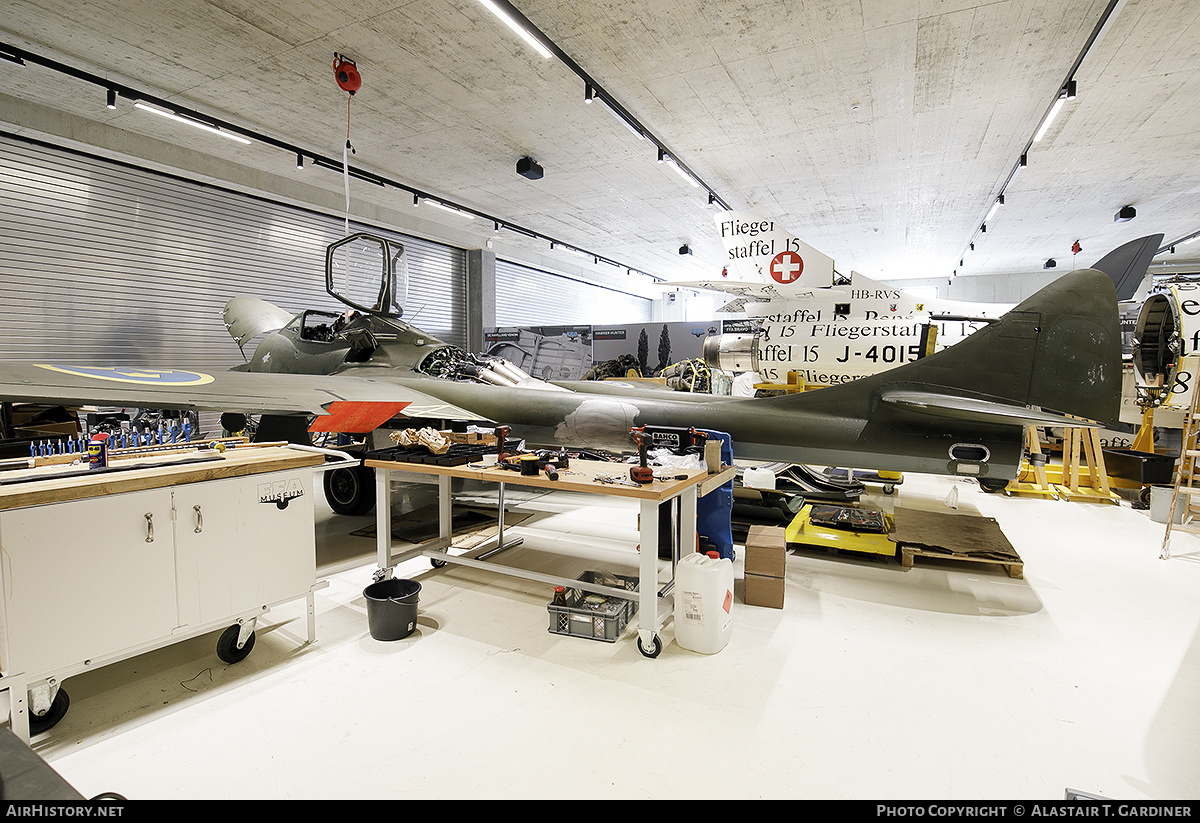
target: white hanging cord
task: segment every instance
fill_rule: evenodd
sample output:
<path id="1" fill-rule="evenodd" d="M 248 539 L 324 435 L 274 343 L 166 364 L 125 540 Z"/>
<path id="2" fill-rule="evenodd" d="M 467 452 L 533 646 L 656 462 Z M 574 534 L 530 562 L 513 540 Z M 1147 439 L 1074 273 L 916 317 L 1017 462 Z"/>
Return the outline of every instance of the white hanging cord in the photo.
<path id="1" fill-rule="evenodd" d="M 343 165 L 345 208 L 345 213 L 344 228 L 345 236 L 349 236 L 350 198 L 349 154 L 355 152 L 350 141 L 350 106 L 353 98 L 352 95 L 347 95 L 347 131 L 346 140 L 343 149 Z"/>

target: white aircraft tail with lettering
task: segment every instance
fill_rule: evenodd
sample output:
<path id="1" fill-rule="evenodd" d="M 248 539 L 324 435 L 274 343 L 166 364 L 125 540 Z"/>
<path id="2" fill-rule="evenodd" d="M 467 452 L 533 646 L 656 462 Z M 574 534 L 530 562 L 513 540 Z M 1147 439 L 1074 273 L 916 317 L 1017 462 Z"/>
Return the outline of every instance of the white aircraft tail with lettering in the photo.
<path id="1" fill-rule="evenodd" d="M 834 260 L 792 235 L 773 221 L 749 212 L 724 212 L 713 217 L 727 254 L 726 268 L 731 280 L 773 286 L 780 292 L 831 286 L 834 280 Z"/>

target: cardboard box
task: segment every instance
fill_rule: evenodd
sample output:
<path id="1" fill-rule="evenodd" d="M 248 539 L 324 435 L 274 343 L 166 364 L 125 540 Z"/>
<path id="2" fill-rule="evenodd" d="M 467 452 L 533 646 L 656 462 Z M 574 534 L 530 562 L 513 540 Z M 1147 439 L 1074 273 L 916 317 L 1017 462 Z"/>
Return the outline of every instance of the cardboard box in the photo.
<path id="1" fill-rule="evenodd" d="M 744 577 L 744 600 L 747 605 L 763 606 L 774 608 L 783 608 L 784 600 L 784 578 L 747 573 Z"/>
<path id="2" fill-rule="evenodd" d="M 785 530 L 778 526 L 752 525 L 749 530 L 744 550 L 744 601 L 749 605 L 783 608 L 786 571 L 786 543 Z"/>
<path id="3" fill-rule="evenodd" d="M 786 548 L 785 528 L 778 526 L 750 525 L 746 542 L 747 547 L 753 546 Z"/>
<path id="4" fill-rule="evenodd" d="M 747 543 L 744 554 L 745 573 L 784 578 L 786 573 L 786 552 L 783 546 L 761 546 Z"/>
<path id="5" fill-rule="evenodd" d="M 457 432 L 445 430 L 439 433 L 447 440 L 452 443 L 458 444 L 495 446 L 497 443 L 497 439 L 495 435 L 491 433 L 481 432 Z"/>

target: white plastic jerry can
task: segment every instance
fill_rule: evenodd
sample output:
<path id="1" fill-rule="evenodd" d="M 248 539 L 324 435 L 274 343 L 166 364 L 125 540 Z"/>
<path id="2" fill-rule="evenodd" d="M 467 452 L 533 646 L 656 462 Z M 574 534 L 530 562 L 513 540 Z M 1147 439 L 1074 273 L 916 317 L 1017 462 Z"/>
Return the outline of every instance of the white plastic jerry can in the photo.
<path id="1" fill-rule="evenodd" d="M 732 612 L 734 580 L 732 560 L 720 557 L 715 551 L 707 554 L 693 553 L 682 558 L 676 567 L 675 582 L 674 621 L 676 642 L 683 648 L 706 654 L 717 653 L 728 643 L 732 630 Z"/>

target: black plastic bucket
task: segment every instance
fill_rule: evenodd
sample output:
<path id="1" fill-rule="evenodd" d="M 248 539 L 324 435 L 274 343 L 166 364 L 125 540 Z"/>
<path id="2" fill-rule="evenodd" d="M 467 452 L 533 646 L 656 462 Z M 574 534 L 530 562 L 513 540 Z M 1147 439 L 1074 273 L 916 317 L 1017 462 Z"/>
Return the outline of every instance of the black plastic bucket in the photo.
<path id="1" fill-rule="evenodd" d="M 417 608 L 421 586 L 417 581 L 403 579 L 385 579 L 370 585 L 364 590 L 370 635 L 377 640 L 388 641 L 402 639 L 410 635 L 416 628 Z"/>

